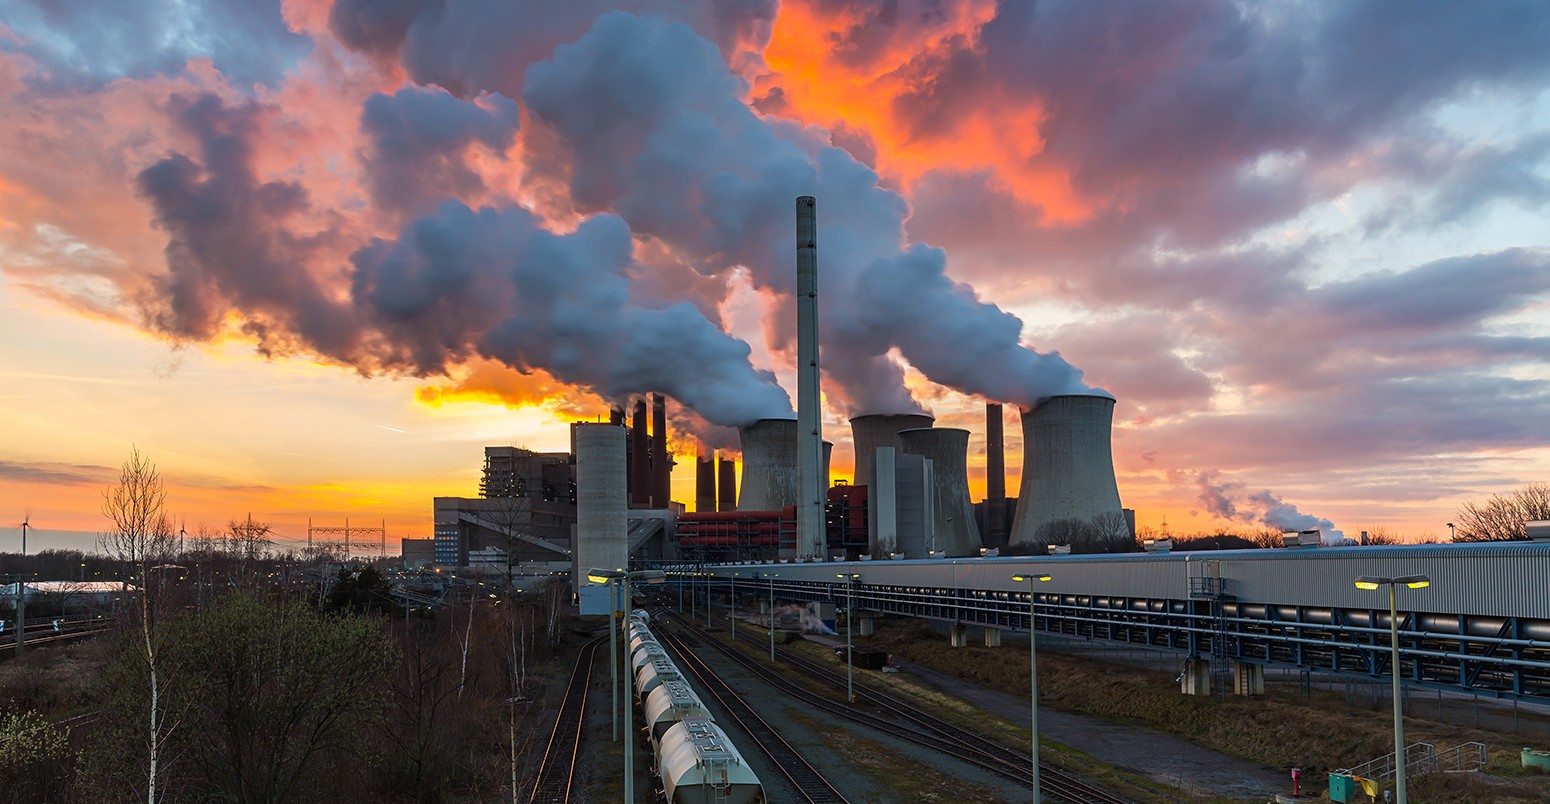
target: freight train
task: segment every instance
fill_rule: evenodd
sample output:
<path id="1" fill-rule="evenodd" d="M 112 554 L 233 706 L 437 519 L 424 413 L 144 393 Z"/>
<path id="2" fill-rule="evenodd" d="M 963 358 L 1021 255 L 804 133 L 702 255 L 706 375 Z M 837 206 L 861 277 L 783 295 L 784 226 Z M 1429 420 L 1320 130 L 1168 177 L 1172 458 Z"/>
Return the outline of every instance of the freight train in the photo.
<path id="1" fill-rule="evenodd" d="M 666 801 L 676 804 L 763 804 L 766 800 L 761 783 L 650 630 L 648 613 L 640 610 L 632 613 L 628 627 L 633 704 L 638 703 L 645 715 L 645 731 L 654 756 Z"/>

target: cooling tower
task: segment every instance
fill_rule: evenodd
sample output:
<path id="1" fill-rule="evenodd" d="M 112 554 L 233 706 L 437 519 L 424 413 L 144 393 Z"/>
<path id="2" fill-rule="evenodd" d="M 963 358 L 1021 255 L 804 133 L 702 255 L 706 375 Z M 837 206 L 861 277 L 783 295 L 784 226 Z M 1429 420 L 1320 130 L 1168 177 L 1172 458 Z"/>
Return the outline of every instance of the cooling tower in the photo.
<path id="1" fill-rule="evenodd" d="M 904 414 L 894 415 L 873 414 L 854 417 L 850 420 L 855 451 L 854 485 L 871 485 L 872 469 L 876 449 L 880 447 L 893 447 L 896 451 L 902 448 L 898 435 L 901 430 L 930 428 L 935 418 L 922 414 Z"/>
<path id="2" fill-rule="evenodd" d="M 977 556 L 982 543 L 975 521 L 967 481 L 966 460 L 970 432 L 957 428 L 926 428 L 905 430 L 899 433 L 903 453 L 919 455 L 933 462 L 933 489 L 932 526 L 935 533 L 935 548 L 950 557 Z"/>
<path id="3" fill-rule="evenodd" d="M 574 425 L 577 464 L 576 471 L 577 520 L 572 549 L 576 568 L 572 578 L 574 591 L 586 582 L 587 570 L 594 567 L 623 568 L 627 566 L 626 432 L 623 426 L 583 423 Z"/>
<path id="4" fill-rule="evenodd" d="M 1031 410 L 1022 412 L 1024 447 L 1022 484 L 1010 539 L 1013 544 L 1040 544 L 1040 529 L 1046 524 L 1062 520 L 1090 521 L 1108 515 L 1124 520 L 1113 467 L 1111 441 L 1114 398 L 1088 395 L 1067 395 L 1048 398 Z"/>
<path id="5" fill-rule="evenodd" d="M 743 462 L 741 487 L 738 497 L 737 511 L 764 511 L 777 510 L 796 504 L 798 489 L 796 452 L 797 448 L 797 423 L 795 419 L 762 419 L 740 429 Z"/>

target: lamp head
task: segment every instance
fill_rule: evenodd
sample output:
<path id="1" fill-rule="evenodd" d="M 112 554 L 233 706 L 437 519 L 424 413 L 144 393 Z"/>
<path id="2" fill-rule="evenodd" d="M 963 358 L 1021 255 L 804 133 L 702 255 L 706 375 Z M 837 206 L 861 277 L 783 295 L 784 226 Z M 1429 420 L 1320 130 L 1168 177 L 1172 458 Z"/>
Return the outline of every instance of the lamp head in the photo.
<path id="1" fill-rule="evenodd" d="M 1391 583 L 1393 579 L 1371 576 L 1360 576 L 1355 581 L 1356 588 L 1366 590 L 1375 590 L 1384 584 Z"/>
<path id="2" fill-rule="evenodd" d="M 1404 576 L 1395 579 L 1395 583 L 1403 583 L 1408 587 L 1414 589 L 1424 588 L 1430 585 L 1430 577 L 1423 574 Z"/>

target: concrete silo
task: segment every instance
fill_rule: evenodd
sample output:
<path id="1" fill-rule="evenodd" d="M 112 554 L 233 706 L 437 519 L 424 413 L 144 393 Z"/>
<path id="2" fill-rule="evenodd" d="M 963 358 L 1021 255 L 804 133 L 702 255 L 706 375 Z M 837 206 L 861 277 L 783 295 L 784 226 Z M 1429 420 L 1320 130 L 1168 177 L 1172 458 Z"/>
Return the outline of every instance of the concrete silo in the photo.
<path id="1" fill-rule="evenodd" d="M 923 414 L 869 414 L 851 418 L 851 423 L 855 456 L 854 485 L 871 485 L 876 450 L 881 447 L 891 447 L 898 452 L 902 447 L 898 434 L 901 430 L 931 428 L 935 417 Z"/>
<path id="2" fill-rule="evenodd" d="M 977 556 L 982 543 L 968 490 L 966 465 L 969 431 L 957 428 L 925 428 L 905 430 L 899 433 L 903 453 L 923 456 L 932 462 L 933 529 L 935 533 L 934 548 L 951 557 Z"/>
<path id="3" fill-rule="evenodd" d="M 576 455 L 576 482 L 577 512 L 576 535 L 572 540 L 576 571 L 572 576 L 573 589 L 578 590 L 586 581 L 587 570 L 594 567 L 627 568 L 626 428 L 614 425 L 582 423 L 573 425 Z"/>
<path id="4" fill-rule="evenodd" d="M 764 511 L 777 510 L 796 504 L 799 492 L 797 462 L 797 423 L 795 419 L 762 419 L 739 429 L 742 451 L 742 478 L 737 507 L 738 511 Z"/>
<path id="5" fill-rule="evenodd" d="M 1112 397 L 1091 395 L 1064 395 L 1047 398 L 1036 407 L 1022 413 L 1024 452 L 1021 489 L 1010 538 L 1012 544 L 1039 544 L 1041 527 L 1062 520 L 1093 521 L 1097 518 L 1123 517 L 1112 461 L 1111 430 L 1115 401 Z"/>

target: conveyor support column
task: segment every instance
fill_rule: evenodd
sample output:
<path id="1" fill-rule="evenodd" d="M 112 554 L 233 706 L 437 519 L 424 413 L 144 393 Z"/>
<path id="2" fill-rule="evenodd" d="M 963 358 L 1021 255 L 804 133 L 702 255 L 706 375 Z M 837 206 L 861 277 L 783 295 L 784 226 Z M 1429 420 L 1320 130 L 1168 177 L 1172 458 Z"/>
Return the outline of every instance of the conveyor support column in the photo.
<path id="1" fill-rule="evenodd" d="M 1264 665 L 1245 662 L 1235 662 L 1234 670 L 1235 694 L 1242 696 L 1259 696 L 1264 695 Z"/>
<path id="2" fill-rule="evenodd" d="M 986 627 L 984 630 L 984 646 L 989 648 L 1000 647 L 1002 643 L 1002 634 L 1001 630 L 996 628 Z"/>
<path id="3" fill-rule="evenodd" d="M 960 623 L 955 623 L 950 626 L 951 647 L 958 648 L 966 647 L 968 643 L 967 636 L 967 625 Z"/>
<path id="4" fill-rule="evenodd" d="M 1180 677 L 1181 687 L 1181 692 L 1186 695 L 1209 696 L 1211 692 L 1210 684 L 1211 680 L 1210 660 L 1206 659 L 1187 659 L 1184 664 L 1184 671 Z"/>

